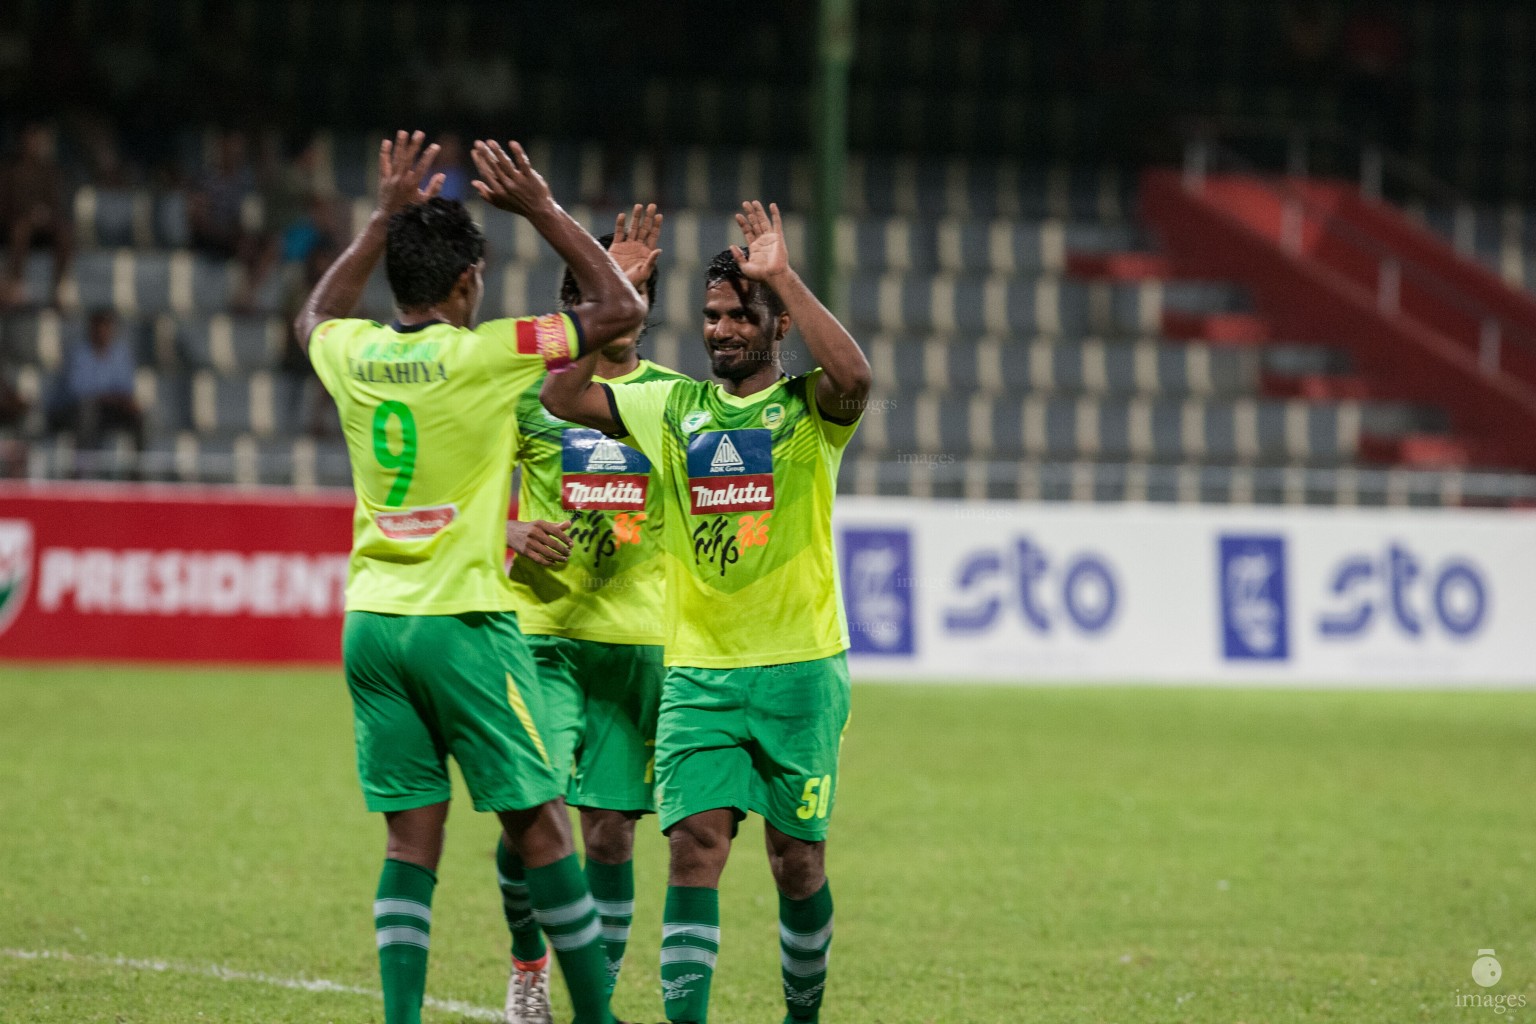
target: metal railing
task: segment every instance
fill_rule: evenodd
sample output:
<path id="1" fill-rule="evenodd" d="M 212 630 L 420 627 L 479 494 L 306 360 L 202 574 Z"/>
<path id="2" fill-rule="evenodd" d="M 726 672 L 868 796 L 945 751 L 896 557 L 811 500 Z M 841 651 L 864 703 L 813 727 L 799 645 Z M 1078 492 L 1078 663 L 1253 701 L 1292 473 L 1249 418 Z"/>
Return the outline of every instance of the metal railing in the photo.
<path id="1" fill-rule="evenodd" d="M 1099 462 L 1009 462 L 966 460 L 915 464 L 901 459 L 861 459 L 845 467 L 841 481 L 844 491 L 942 496 L 985 497 L 984 490 L 1024 498 L 1051 500 L 1110 501 L 1133 500 L 1186 503 L 1208 502 L 1298 505 L 1365 505 L 1504 506 L 1536 503 L 1536 476 L 1503 472 L 1388 468 Z"/>
<path id="2" fill-rule="evenodd" d="M 1503 372 L 1503 350 L 1511 343 L 1536 356 L 1536 332 L 1512 320 L 1429 267 L 1390 248 L 1319 205 L 1272 170 L 1267 171 L 1222 142 L 1222 138 L 1244 138 L 1283 143 L 1286 177 L 1301 177 L 1310 173 L 1318 140 L 1324 139 L 1346 152 L 1354 151 L 1361 190 L 1368 197 L 1402 202 L 1411 196 L 1429 196 L 1454 208 L 1470 204 L 1455 188 L 1413 162 L 1373 142 L 1356 140 L 1341 130 L 1310 128 L 1265 121 L 1205 119 L 1186 124 L 1183 179 L 1186 190 L 1200 191 L 1208 175 L 1229 169 L 1254 179 L 1280 199 L 1282 213 L 1280 243 L 1289 252 L 1300 253 L 1307 217 L 1320 221 L 1328 232 L 1377 265 L 1375 292 L 1378 310 L 1385 316 L 1401 316 L 1404 281 L 1452 307 L 1477 326 L 1477 338 L 1468 340 L 1476 349 L 1479 370 L 1485 378 L 1507 377 L 1536 402 L 1536 388 Z"/>

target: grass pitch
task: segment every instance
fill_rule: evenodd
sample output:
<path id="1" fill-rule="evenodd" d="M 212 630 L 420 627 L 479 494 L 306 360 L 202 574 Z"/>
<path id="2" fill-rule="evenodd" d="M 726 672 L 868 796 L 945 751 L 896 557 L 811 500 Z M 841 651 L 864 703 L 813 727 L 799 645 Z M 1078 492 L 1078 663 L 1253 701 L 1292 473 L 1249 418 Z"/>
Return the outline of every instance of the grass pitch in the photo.
<path id="1" fill-rule="evenodd" d="M 829 858 L 838 907 L 826 1022 L 1368 1022 L 1518 1020 L 1536 1015 L 1536 694 L 932 687 L 858 686 Z M 0 1022 L 380 1021 L 370 908 L 383 841 L 382 822 L 364 812 L 353 773 L 349 707 L 339 673 L 0 666 Z M 507 959 L 491 852 L 496 826 L 462 802 L 454 814 L 435 903 L 430 996 L 457 1004 L 428 1010 L 430 1022 L 473 1020 L 501 1003 Z M 723 948 L 714 990 L 715 1022 L 780 1020 L 774 897 L 755 823 L 745 828 L 722 886 Z M 635 1020 L 660 1019 L 656 964 L 665 847 L 648 822 L 640 828 L 638 916 L 614 1008 Z M 1469 975 L 1477 950 L 1492 947 L 1503 964 L 1504 979 L 1486 992 Z M 1456 1000 L 1470 994 L 1523 997 L 1531 1005 L 1507 1014 Z"/>

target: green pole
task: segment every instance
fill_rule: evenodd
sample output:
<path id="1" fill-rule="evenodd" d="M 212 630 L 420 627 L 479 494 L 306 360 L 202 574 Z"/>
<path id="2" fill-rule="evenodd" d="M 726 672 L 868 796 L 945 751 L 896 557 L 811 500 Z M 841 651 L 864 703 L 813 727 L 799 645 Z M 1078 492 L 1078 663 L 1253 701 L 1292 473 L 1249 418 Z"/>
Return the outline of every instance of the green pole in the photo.
<path id="1" fill-rule="evenodd" d="M 820 0 L 818 12 L 818 54 L 813 149 L 815 168 L 815 190 L 812 214 L 812 284 L 816 292 L 833 312 L 845 313 L 842 282 L 836 272 L 836 223 L 842 208 L 842 190 L 847 154 L 848 87 L 853 54 L 855 23 L 855 0 Z"/>

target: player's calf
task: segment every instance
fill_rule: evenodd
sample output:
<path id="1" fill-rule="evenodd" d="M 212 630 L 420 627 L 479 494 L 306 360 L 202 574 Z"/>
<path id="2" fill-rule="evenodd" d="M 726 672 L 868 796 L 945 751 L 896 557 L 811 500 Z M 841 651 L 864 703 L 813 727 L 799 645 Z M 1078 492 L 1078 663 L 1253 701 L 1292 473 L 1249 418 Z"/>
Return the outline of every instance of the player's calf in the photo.
<path id="1" fill-rule="evenodd" d="M 621 971 L 634 912 L 635 894 L 633 863 L 635 816 L 619 811 L 583 808 L 580 815 L 586 858 L 586 876 L 600 916 L 606 960 L 608 993 L 612 994 Z"/>
<path id="2" fill-rule="evenodd" d="M 524 862 L 532 911 L 560 963 L 574 1008 L 576 1024 L 610 1024 L 602 932 L 598 912 L 572 846 L 569 825 L 563 800 L 557 799 L 533 809 L 499 814 L 509 840 Z"/>

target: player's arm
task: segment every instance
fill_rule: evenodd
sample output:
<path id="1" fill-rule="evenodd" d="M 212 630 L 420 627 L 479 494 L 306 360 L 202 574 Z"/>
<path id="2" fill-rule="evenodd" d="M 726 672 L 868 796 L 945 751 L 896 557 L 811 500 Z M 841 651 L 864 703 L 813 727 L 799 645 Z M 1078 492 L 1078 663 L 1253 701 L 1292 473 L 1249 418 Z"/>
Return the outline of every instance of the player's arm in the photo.
<path id="1" fill-rule="evenodd" d="M 314 329 L 325 321 L 350 316 L 365 288 L 367 281 L 385 248 L 389 220 L 395 213 L 409 205 L 426 201 L 440 191 L 444 181 L 444 174 L 433 175 L 423 189 L 420 184 L 436 158 L 440 146 L 434 144 L 423 151 L 424 134 L 418 131 L 410 135 L 400 130 L 393 141 L 386 138 L 381 144 L 379 159 L 380 178 L 378 200 L 366 226 L 316 284 L 295 320 L 294 327 L 299 344 L 307 350 Z"/>
<path id="2" fill-rule="evenodd" d="M 583 353 L 599 348 L 641 326 L 646 312 L 643 300 L 606 249 L 560 207 L 518 143 L 510 142 L 510 153 L 494 141 L 476 141 L 471 156 L 481 176 L 473 184 L 483 199 L 491 205 L 526 218 L 570 268 L 582 295 L 582 302 L 568 311 L 577 324 Z"/>
<path id="3" fill-rule="evenodd" d="M 844 425 L 858 420 L 871 387 L 871 367 L 859 344 L 789 265 L 781 215 L 775 203 L 766 212 L 760 201 L 743 202 L 743 211 L 735 218 L 746 240 L 750 259 L 736 245 L 731 248 L 744 276 L 774 290 L 803 336 L 813 358 L 824 370 L 817 384 L 815 399 L 824 418 Z"/>
<path id="4" fill-rule="evenodd" d="M 539 395 L 543 404 L 555 416 L 615 435 L 628 434 L 610 389 L 591 380 L 600 348 L 592 346 L 574 363 L 560 372 L 547 375 Z M 638 287 L 649 277 L 660 250 L 656 247 L 663 218 L 654 204 L 644 207 L 636 204 L 628 217 L 622 212 L 617 216 L 613 241 L 608 252 L 633 286 Z"/>

